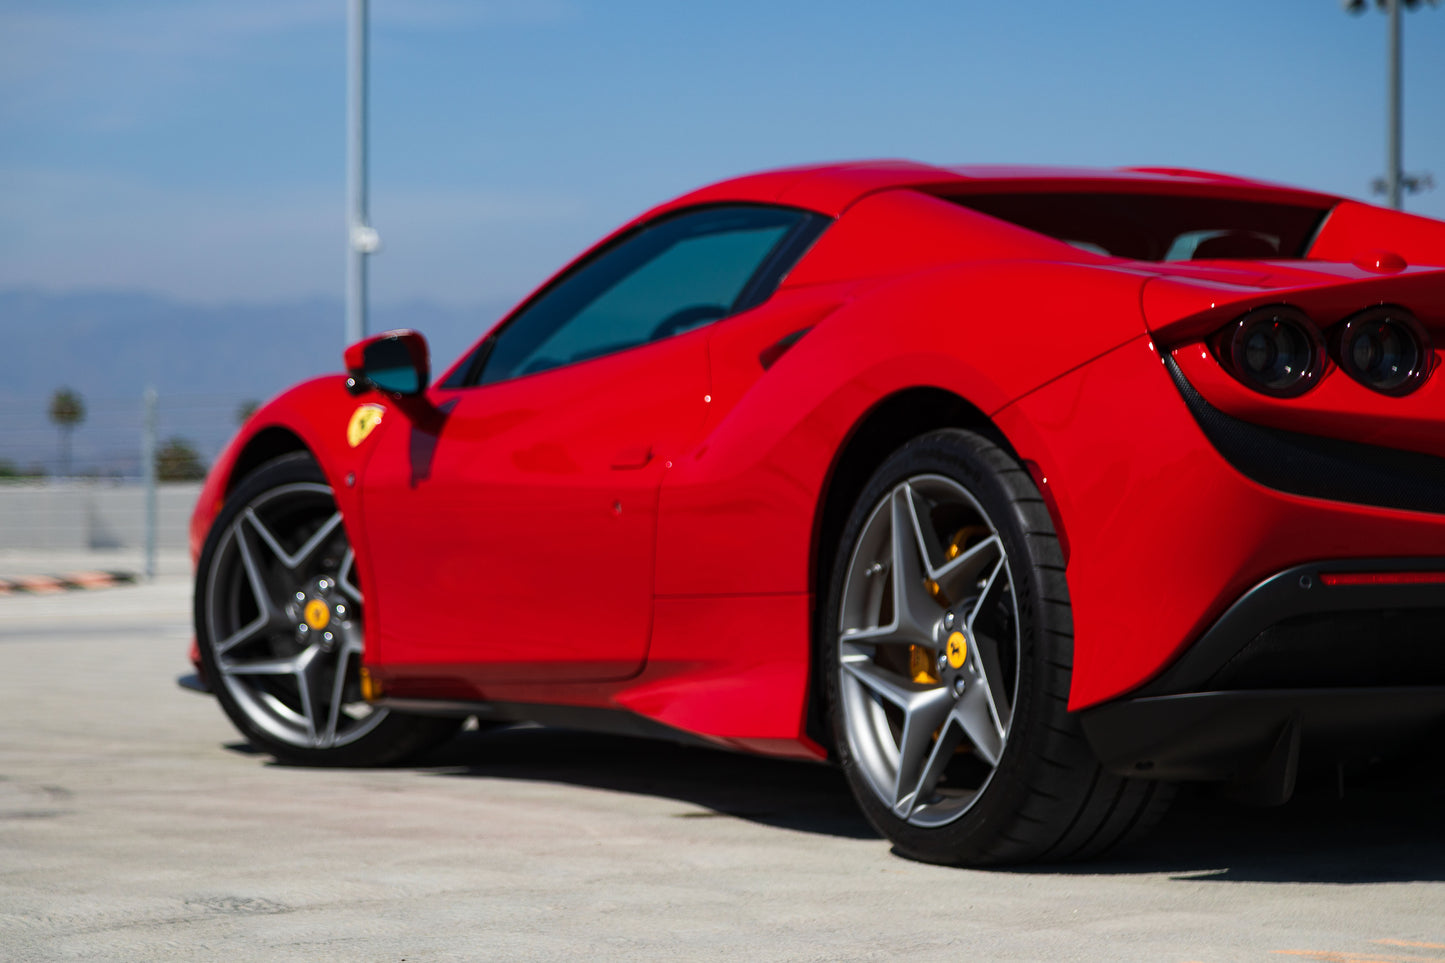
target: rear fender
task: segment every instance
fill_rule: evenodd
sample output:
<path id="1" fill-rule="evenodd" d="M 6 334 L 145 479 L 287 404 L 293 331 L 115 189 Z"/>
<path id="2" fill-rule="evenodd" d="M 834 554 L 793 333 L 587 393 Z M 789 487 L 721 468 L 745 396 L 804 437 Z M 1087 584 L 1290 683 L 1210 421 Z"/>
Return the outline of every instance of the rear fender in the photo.
<path id="1" fill-rule="evenodd" d="M 814 531 L 831 471 L 849 436 L 875 407 L 898 392 L 921 387 L 949 392 L 987 414 L 1143 332 L 1138 299 L 1142 278 L 1129 272 L 1043 263 L 997 263 L 949 268 L 871 288 L 831 313 L 764 372 L 759 363 L 755 380 L 736 396 L 713 395 L 720 412 L 705 440 L 666 475 L 660 504 L 656 588 L 661 596 L 810 592 Z"/>

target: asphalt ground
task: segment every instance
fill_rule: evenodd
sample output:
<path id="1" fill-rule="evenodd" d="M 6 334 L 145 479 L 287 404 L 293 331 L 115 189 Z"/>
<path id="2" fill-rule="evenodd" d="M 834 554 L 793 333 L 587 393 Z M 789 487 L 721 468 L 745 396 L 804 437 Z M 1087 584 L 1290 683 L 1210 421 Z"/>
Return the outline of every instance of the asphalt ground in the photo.
<path id="1" fill-rule="evenodd" d="M 1185 798 L 1146 844 L 1103 863 L 980 872 L 921 865 L 894 856 L 857 813 L 839 774 L 827 767 L 534 727 L 466 733 L 416 766 L 385 770 L 311 770 L 281 766 L 241 745 L 213 700 L 177 689 L 173 679 L 187 669 L 189 584 L 181 575 L 144 585 L 0 600 L 0 960 L 812 960 L 1445 961 L 1445 786 L 1439 758 L 1351 780 L 1341 800 L 1329 783 L 1310 786 L 1284 809 L 1248 809 L 1205 793 Z"/>

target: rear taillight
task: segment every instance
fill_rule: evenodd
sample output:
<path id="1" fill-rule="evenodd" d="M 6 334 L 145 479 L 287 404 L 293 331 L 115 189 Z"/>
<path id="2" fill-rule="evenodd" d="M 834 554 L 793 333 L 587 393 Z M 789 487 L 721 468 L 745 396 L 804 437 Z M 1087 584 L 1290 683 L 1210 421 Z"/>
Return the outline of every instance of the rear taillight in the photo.
<path id="1" fill-rule="evenodd" d="M 1368 310 L 1352 317 L 1332 330 L 1332 342 L 1340 367 L 1358 382 L 1375 391 L 1389 395 L 1403 395 L 1415 390 L 1429 375 L 1432 352 L 1428 333 L 1409 312 L 1397 307 L 1387 306 Z"/>
<path id="2" fill-rule="evenodd" d="M 1301 310 L 1281 305 L 1262 308 L 1249 312 L 1219 334 L 1215 350 L 1235 378 L 1254 390 L 1276 397 L 1295 397 L 1310 389 L 1319 379 L 1324 370 L 1326 358 L 1324 340 L 1315 324 Z"/>

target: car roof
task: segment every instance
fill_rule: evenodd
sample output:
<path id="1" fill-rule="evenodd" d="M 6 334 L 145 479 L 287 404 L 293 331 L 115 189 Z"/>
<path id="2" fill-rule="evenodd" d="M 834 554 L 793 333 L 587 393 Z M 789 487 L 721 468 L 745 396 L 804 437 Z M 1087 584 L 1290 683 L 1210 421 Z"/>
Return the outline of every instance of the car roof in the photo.
<path id="1" fill-rule="evenodd" d="M 876 160 L 775 169 L 731 179 L 696 190 L 648 213 L 647 218 L 677 208 L 707 203 L 744 202 L 787 204 L 836 217 L 864 196 L 884 190 L 908 188 L 943 194 L 995 192 L 1097 191 L 1103 193 L 1128 192 L 1160 192 L 1333 206 L 1342 199 L 1322 193 L 1229 175 L 1181 168 L 1147 167 L 1108 169 L 1057 166 L 991 165 L 936 166 L 905 160 Z"/>

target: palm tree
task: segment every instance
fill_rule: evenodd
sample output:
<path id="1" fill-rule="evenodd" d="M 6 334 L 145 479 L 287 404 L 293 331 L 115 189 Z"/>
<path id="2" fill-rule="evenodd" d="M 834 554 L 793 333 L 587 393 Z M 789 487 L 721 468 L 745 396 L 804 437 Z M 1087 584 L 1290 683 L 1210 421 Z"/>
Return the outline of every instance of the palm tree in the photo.
<path id="1" fill-rule="evenodd" d="M 174 437 L 165 442 L 156 453 L 156 476 L 158 481 L 167 482 L 201 480 L 205 477 L 206 469 L 193 445 L 184 438 Z"/>
<path id="2" fill-rule="evenodd" d="M 85 405 L 79 393 L 67 388 L 60 388 L 53 394 L 49 408 L 49 416 L 51 421 L 56 424 L 60 431 L 60 477 L 69 477 L 71 473 L 71 438 L 74 428 L 84 420 L 86 413 Z"/>

